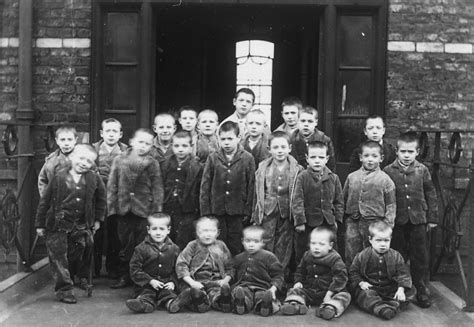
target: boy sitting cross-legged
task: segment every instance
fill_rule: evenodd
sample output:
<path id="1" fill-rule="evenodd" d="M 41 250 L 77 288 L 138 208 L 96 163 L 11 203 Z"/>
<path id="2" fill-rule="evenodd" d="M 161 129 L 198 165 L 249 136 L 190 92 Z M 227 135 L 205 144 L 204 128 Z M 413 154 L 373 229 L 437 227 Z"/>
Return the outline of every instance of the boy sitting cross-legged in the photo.
<path id="1" fill-rule="evenodd" d="M 279 307 L 276 297 L 277 290 L 280 290 L 283 284 L 283 268 L 277 257 L 271 252 L 264 249 L 263 237 L 265 230 L 259 226 L 249 226 L 244 229 L 242 241 L 245 251 L 234 258 L 234 265 L 236 272 L 236 281 L 232 288 L 232 296 L 236 313 L 243 314 L 252 310 L 263 316 L 267 316 L 278 311 Z"/>
<path id="2" fill-rule="evenodd" d="M 346 289 L 348 278 L 347 270 L 341 256 L 332 248 L 335 240 L 335 232 L 328 227 L 323 226 L 314 228 L 310 235 L 309 246 L 310 249 L 304 253 L 303 257 L 297 268 L 295 275 L 295 284 L 288 292 L 281 312 L 286 315 L 303 314 L 307 312 L 309 303 L 320 307 L 316 311 L 316 315 L 328 320 L 341 315 L 349 305 L 351 300 L 351 296 Z"/>
<path id="3" fill-rule="evenodd" d="M 189 243 L 183 251 L 179 254 L 176 265 L 177 278 L 181 280 L 181 291 L 177 298 L 169 305 L 169 312 L 179 312 L 183 307 L 187 307 L 193 311 L 202 312 L 208 311 L 211 307 L 216 310 L 227 312 L 231 312 L 231 299 L 229 282 L 234 275 L 231 255 L 225 243 L 217 239 L 219 232 L 217 219 L 205 216 L 198 219 L 196 223 L 196 231 L 197 239 Z"/>
<path id="4" fill-rule="evenodd" d="M 126 301 L 126 305 L 132 311 L 140 313 L 148 313 L 153 311 L 157 307 L 165 307 L 168 309 L 171 302 L 176 296 L 175 290 L 177 286 L 177 280 L 175 270 L 176 260 L 179 254 L 179 248 L 169 238 L 171 219 L 169 215 L 162 213 L 155 213 L 147 217 L 148 224 L 147 229 L 148 234 L 143 242 L 136 247 L 130 262 L 130 276 L 135 285 L 135 291 L 136 297 Z"/>

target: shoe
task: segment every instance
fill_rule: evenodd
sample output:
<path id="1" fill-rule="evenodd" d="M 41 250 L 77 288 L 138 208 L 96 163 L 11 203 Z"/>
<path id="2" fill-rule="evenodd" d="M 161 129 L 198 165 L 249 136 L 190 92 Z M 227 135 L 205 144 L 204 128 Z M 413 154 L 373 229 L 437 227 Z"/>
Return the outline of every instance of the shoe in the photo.
<path id="1" fill-rule="evenodd" d="M 77 300 L 73 294 L 66 294 L 68 295 L 61 296 L 59 297 L 59 301 L 67 304 L 73 304 L 77 303 Z"/>
<path id="2" fill-rule="evenodd" d="M 432 303 L 428 295 L 427 294 L 423 294 L 419 293 L 416 297 L 417 301 L 417 305 L 422 308 L 429 308 L 432 304 Z"/>
<path id="3" fill-rule="evenodd" d="M 190 291 L 191 291 L 188 287 L 188 289 L 183 290 L 177 297 L 170 301 L 168 306 L 167 308 L 170 313 L 175 313 L 179 312 L 182 308 L 190 304 L 191 302 Z"/>
<path id="4" fill-rule="evenodd" d="M 246 312 L 245 299 L 245 294 L 243 288 L 238 286 L 235 288 L 234 301 L 234 307 L 237 314 L 242 315 Z"/>
<path id="5" fill-rule="evenodd" d="M 380 317 L 386 320 L 391 320 L 397 314 L 397 310 L 395 308 L 389 307 L 388 306 L 381 309 L 378 314 Z"/>
<path id="6" fill-rule="evenodd" d="M 281 311 L 283 315 L 303 315 L 307 313 L 308 309 L 306 305 L 299 303 L 295 301 L 291 301 L 291 302 L 284 303 L 281 308 Z"/>
<path id="7" fill-rule="evenodd" d="M 229 284 L 226 283 L 221 286 L 220 291 L 220 296 L 218 300 L 218 302 L 220 306 L 222 311 L 225 313 L 231 312 L 232 308 L 231 301 L 231 293 Z"/>
<path id="8" fill-rule="evenodd" d="M 127 287 L 129 284 L 126 280 L 126 279 L 122 277 L 117 282 L 117 283 L 111 285 L 110 288 L 115 289 L 119 289 Z"/>
<path id="9" fill-rule="evenodd" d="M 336 313 L 336 310 L 334 306 L 330 305 L 324 305 L 319 308 L 319 312 L 318 316 L 326 320 L 330 320 L 335 317 Z"/>
<path id="10" fill-rule="evenodd" d="M 126 301 L 126 306 L 132 311 L 139 313 L 148 313 L 153 312 L 154 308 L 151 304 L 141 301 L 138 299 L 130 299 Z"/>
<path id="11" fill-rule="evenodd" d="M 206 301 L 207 294 L 202 290 L 194 288 L 191 288 L 191 299 L 193 304 L 196 308 L 198 312 L 202 313 L 208 311 L 210 306 L 209 305 Z"/>
<path id="12" fill-rule="evenodd" d="M 260 315 L 265 317 L 269 316 L 272 312 L 272 307 L 273 297 L 271 292 L 270 291 L 266 291 L 263 296 L 260 306 Z"/>

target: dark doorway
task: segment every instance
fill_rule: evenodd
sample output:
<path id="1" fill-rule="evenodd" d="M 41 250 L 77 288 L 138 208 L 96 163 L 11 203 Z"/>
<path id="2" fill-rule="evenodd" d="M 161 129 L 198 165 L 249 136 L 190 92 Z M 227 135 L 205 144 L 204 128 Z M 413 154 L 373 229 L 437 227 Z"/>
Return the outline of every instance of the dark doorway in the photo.
<path id="1" fill-rule="evenodd" d="M 274 42 L 274 49 L 271 105 L 272 129 L 281 122 L 280 109 L 281 100 L 288 96 L 300 96 L 304 102 L 315 106 L 317 101 L 317 79 L 318 73 L 320 12 L 318 6 L 292 5 L 218 5 L 190 4 L 178 6 L 164 5 L 155 7 L 156 32 L 156 112 L 173 111 L 183 105 L 193 105 L 200 109 L 209 108 L 216 110 L 221 121 L 233 112 L 232 99 L 236 89 L 236 42 L 244 40 L 262 40 Z"/>

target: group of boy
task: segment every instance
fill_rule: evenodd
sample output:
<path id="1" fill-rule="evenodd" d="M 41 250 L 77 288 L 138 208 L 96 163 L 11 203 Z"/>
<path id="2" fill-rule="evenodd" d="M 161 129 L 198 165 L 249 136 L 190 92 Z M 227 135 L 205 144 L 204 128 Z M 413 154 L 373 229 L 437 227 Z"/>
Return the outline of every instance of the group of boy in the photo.
<path id="1" fill-rule="evenodd" d="M 368 140 L 354 151 L 351 162 L 353 170 L 342 187 L 335 170 L 335 154 L 331 139 L 318 129 L 318 111 L 312 107 L 304 107 L 298 98 L 290 98 L 283 100 L 282 113 L 285 123 L 270 134 L 262 110 L 251 110 L 256 97 L 251 90 L 243 88 L 234 97 L 235 113 L 218 125 L 217 112 L 207 109 L 197 113 L 191 106 L 182 107 L 179 112 L 180 131 L 176 131 L 175 118 L 168 113 L 155 116 L 153 130 L 137 129 L 128 148 L 119 141 L 122 136 L 121 123 L 113 118 L 102 121 L 101 141 L 91 146 L 77 143 L 77 133 L 73 127 L 61 127 L 56 133 L 57 151 L 48 157 L 39 177 L 40 201 L 36 222 L 37 234 L 45 236 L 51 265 L 56 282 L 55 291 L 59 300 L 66 303 L 76 303 L 72 290 L 75 276 L 80 287 L 88 286 L 87 271 L 95 260 L 96 276 L 100 273 L 104 238 L 107 243 L 106 268 L 110 275 L 119 278 L 112 288 L 122 288 L 134 282 L 136 295 L 125 303 L 134 312 L 150 312 L 161 306 L 174 313 L 186 308 L 200 313 L 212 309 L 241 314 L 252 311 L 267 316 L 280 310 L 285 315 L 306 314 L 309 305 L 317 305 L 316 315 L 327 320 L 340 316 L 351 303 L 351 295 L 362 309 L 385 319 L 392 319 L 404 304 L 413 297 L 422 308 L 431 304 L 425 283 L 427 272 L 426 230 L 436 226 L 436 193 L 427 167 L 417 161 L 418 141 L 416 135 L 408 133 L 399 137 L 396 150 L 383 140 L 385 129 L 383 118 L 375 116 L 367 118 L 364 132 Z M 345 260 L 337 253 L 336 236 L 338 228 L 345 225 Z"/>

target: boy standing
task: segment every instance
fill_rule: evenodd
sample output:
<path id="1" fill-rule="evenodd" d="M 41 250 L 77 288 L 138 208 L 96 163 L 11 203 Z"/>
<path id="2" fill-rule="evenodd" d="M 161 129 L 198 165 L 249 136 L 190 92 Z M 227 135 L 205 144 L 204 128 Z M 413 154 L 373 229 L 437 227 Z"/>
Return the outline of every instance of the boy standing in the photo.
<path id="1" fill-rule="evenodd" d="M 296 270 L 295 277 L 295 284 L 288 292 L 282 308 L 283 315 L 306 314 L 308 308 L 308 304 L 317 305 L 316 315 L 327 320 L 340 316 L 350 304 L 351 296 L 346 290 L 346 285 L 348 281 L 348 276 L 346 267 L 340 255 L 333 248 L 335 240 L 335 235 L 334 231 L 327 227 L 320 226 L 313 229 L 310 235 L 309 246 L 309 250 L 305 252 Z"/>
<path id="2" fill-rule="evenodd" d="M 235 108 L 235 112 L 231 115 L 222 121 L 220 126 L 226 122 L 230 121 L 238 124 L 239 128 L 239 133 L 238 137 L 243 138 L 247 134 L 246 125 L 246 117 L 248 113 L 252 110 L 255 100 L 255 93 L 251 89 L 247 88 L 242 88 L 237 91 L 233 100 L 233 104 Z"/>
<path id="3" fill-rule="evenodd" d="M 153 311 L 158 307 L 164 307 L 168 310 L 172 300 L 177 296 L 175 292 L 177 285 L 177 281 L 175 269 L 176 260 L 179 254 L 179 248 L 169 238 L 171 218 L 167 214 L 159 213 L 154 213 L 148 217 L 147 235 L 144 241 L 137 246 L 130 261 L 130 272 L 131 278 L 135 285 L 135 298 L 126 301 L 127 307 L 132 311 L 140 313 L 148 313 Z"/>
<path id="4" fill-rule="evenodd" d="M 430 173 L 427 167 L 416 160 L 419 150 L 417 134 L 413 133 L 405 133 L 398 138 L 397 147 L 397 160 L 383 169 L 394 181 L 396 188 L 397 210 L 393 235 L 392 247 L 401 253 L 406 261 L 410 260 L 410 269 L 414 285 L 417 291 L 417 302 L 420 307 L 426 308 L 431 305 L 425 282 L 428 271 L 428 257 L 426 232 L 437 225 L 438 218 L 437 211 L 437 199 L 436 190 L 431 179 Z"/>
<path id="5" fill-rule="evenodd" d="M 332 140 L 321 131 L 317 129 L 318 119 L 318 112 L 314 107 L 306 106 L 300 110 L 298 126 L 298 130 L 294 132 L 290 140 L 292 147 L 292 151 L 291 153 L 297 160 L 299 164 L 306 168 L 307 166 L 306 156 L 308 143 L 312 141 L 318 141 L 327 145 L 329 158 L 327 166 L 331 171 L 335 172 L 335 155 Z"/>
<path id="6" fill-rule="evenodd" d="M 351 284 L 351 290 L 359 307 L 368 312 L 387 320 L 391 319 L 396 315 L 399 310 L 401 305 L 405 304 L 414 296 L 414 289 L 412 289 L 412 281 L 407 267 L 400 253 L 390 248 L 392 229 L 390 225 L 383 221 L 376 221 L 369 226 L 369 241 L 371 246 L 358 253 L 349 269 L 349 273 Z"/>
<path id="7" fill-rule="evenodd" d="M 71 126 L 60 126 L 55 133 L 55 141 L 59 148 L 47 156 L 44 164 L 38 176 L 38 188 L 40 196 L 42 196 L 47 186 L 58 171 L 68 166 L 69 164 L 69 155 L 73 150 L 77 142 L 78 138 L 76 129 Z"/>
<path id="8" fill-rule="evenodd" d="M 252 310 L 263 316 L 267 316 L 279 310 L 279 304 L 276 297 L 277 290 L 281 290 L 283 283 L 283 268 L 277 257 L 271 252 L 263 249 L 264 245 L 263 236 L 265 232 L 263 228 L 258 226 L 248 226 L 243 231 L 242 243 L 245 250 L 234 258 L 234 265 L 236 273 L 236 281 L 232 287 L 232 296 L 236 313 L 243 314 Z"/>
<path id="9" fill-rule="evenodd" d="M 159 162 L 161 162 L 167 158 L 172 155 L 171 144 L 171 139 L 176 129 L 175 118 L 171 114 L 163 113 L 157 115 L 154 120 L 153 131 L 157 134 L 153 141 L 152 156 Z"/>
<path id="10" fill-rule="evenodd" d="M 218 116 L 216 112 L 209 109 L 205 109 L 199 113 L 198 118 L 198 133 L 193 141 L 193 153 L 197 158 L 200 163 L 204 164 L 206 161 L 209 154 L 216 152 L 219 146 L 218 141 L 217 133 L 218 123 Z"/>
<path id="11" fill-rule="evenodd" d="M 299 111 L 300 111 L 302 107 L 302 103 L 300 99 L 296 97 L 288 97 L 283 100 L 282 105 L 282 109 L 281 113 L 284 120 L 284 123 L 277 127 L 274 131 L 281 131 L 286 132 L 288 136 L 292 136 L 294 132 L 298 130 Z"/>
<path id="12" fill-rule="evenodd" d="M 197 112 L 193 107 L 189 106 L 184 106 L 179 109 L 179 116 L 178 121 L 181 126 L 181 130 L 189 132 L 192 136 L 193 137 L 195 137 L 196 133 L 197 117 Z"/>
<path id="13" fill-rule="evenodd" d="M 100 133 L 102 140 L 93 144 L 93 146 L 98 154 L 96 162 L 96 166 L 104 184 L 107 185 L 113 159 L 126 150 L 127 146 L 119 141 L 123 135 L 122 126 L 120 122 L 114 118 L 109 118 L 102 121 Z M 103 243 L 107 234 L 107 244 L 106 267 L 110 277 L 114 277 L 117 275 L 118 263 L 118 248 L 120 247 L 118 239 L 117 230 L 116 217 L 111 216 L 106 219 L 105 228 L 101 227 L 94 235 L 94 267 L 96 276 L 100 275 L 102 265 Z"/>
<path id="14" fill-rule="evenodd" d="M 73 293 L 73 275 L 77 274 L 82 288 L 88 287 L 88 279 L 93 250 L 93 231 L 98 229 L 104 217 L 106 206 L 106 193 L 104 185 L 99 175 L 91 171 L 97 155 L 92 146 L 81 144 L 76 146 L 70 156 L 71 168 L 59 171 L 52 179 L 44 191 L 39 203 L 35 223 L 37 234 L 46 237 L 46 245 L 51 268 L 54 276 L 56 297 L 62 302 L 71 304 L 77 301 Z"/>
<path id="15" fill-rule="evenodd" d="M 313 228 L 323 225 L 328 227 L 335 233 L 338 227 L 343 221 L 344 205 L 342 191 L 342 187 L 338 176 L 326 167 L 329 158 L 327 144 L 320 142 L 314 141 L 308 143 L 307 150 L 307 161 L 308 165 L 307 169 L 299 174 L 296 180 L 295 193 L 294 200 L 292 206 L 296 235 L 295 236 L 295 261 L 299 263 L 308 247 L 309 236 Z"/>
<path id="16" fill-rule="evenodd" d="M 255 185 L 254 210 L 252 216 L 252 222 L 263 227 L 265 231 L 264 240 L 265 248 L 274 253 L 282 265 L 286 273 L 293 251 L 294 234 L 292 224 L 293 219 L 292 214 L 292 203 L 295 197 L 294 192 L 297 177 L 302 168 L 293 157 L 289 155 L 291 148 L 289 141 L 289 137 L 285 132 L 277 131 L 271 134 L 269 142 L 270 148 L 271 158 L 264 160 L 260 165 L 255 175 Z"/>
<path id="17" fill-rule="evenodd" d="M 182 308 L 186 306 L 193 310 L 201 313 L 209 310 L 210 307 L 216 310 L 227 312 L 231 312 L 231 299 L 229 282 L 234 277 L 234 272 L 231 255 L 225 243 L 217 239 L 218 233 L 218 221 L 214 218 L 204 217 L 198 219 L 196 226 L 196 231 L 197 239 L 189 243 L 186 247 L 179 255 L 176 265 L 176 269 L 177 277 L 185 283 L 179 295 L 171 304 L 169 310 L 172 312 L 177 312 Z"/>
<path id="18" fill-rule="evenodd" d="M 150 152 L 153 146 L 153 133 L 146 129 L 138 129 L 130 142 L 131 148 L 114 159 L 108 184 L 107 200 L 108 208 L 108 216 L 117 215 L 117 226 L 120 243 L 119 257 L 120 261 L 119 271 L 120 277 L 117 283 L 110 287 L 115 288 L 122 288 L 130 284 L 129 269 L 129 262 L 135 246 L 142 242 L 146 235 L 147 218 L 150 214 L 162 211 L 163 195 L 163 186 L 159 163 L 152 156 Z"/>
<path id="19" fill-rule="evenodd" d="M 265 135 L 264 130 L 266 125 L 264 112 L 258 109 L 250 111 L 247 115 L 246 122 L 247 134 L 241 141 L 243 148 L 253 156 L 255 160 L 255 167 L 258 167 L 259 163 L 264 160 L 270 156 L 268 149 L 268 137 Z"/>
<path id="20" fill-rule="evenodd" d="M 362 151 L 360 159 L 362 163 L 362 168 L 348 175 L 343 190 L 345 206 L 345 215 L 346 231 L 345 244 L 346 264 L 349 268 L 356 254 L 369 245 L 368 240 L 368 227 L 374 220 L 384 220 L 392 227 L 394 223 L 396 210 L 396 201 L 395 186 L 393 182 L 387 174 L 380 170 L 379 163 L 383 160 L 382 147 L 378 142 L 372 141 L 367 141 L 361 147 Z"/>
<path id="21" fill-rule="evenodd" d="M 164 188 L 164 199 L 163 210 L 171 216 L 171 237 L 179 247 L 180 249 L 184 249 L 189 242 L 194 239 L 194 230 L 193 223 L 199 216 L 199 192 L 202 175 L 202 167 L 192 154 L 192 141 L 191 134 L 186 131 L 179 131 L 172 136 L 172 145 L 173 155 L 163 161 L 161 166 Z"/>
<path id="22" fill-rule="evenodd" d="M 253 157 L 239 145 L 239 127 L 237 123 L 229 121 L 221 125 L 219 129 L 219 135 L 220 149 L 208 157 L 204 169 L 200 192 L 200 201 L 201 215 L 214 215 L 218 217 L 220 228 L 220 237 L 227 245 L 234 256 L 241 252 L 241 245 L 240 240 L 244 222 L 249 220 L 252 210 L 252 205 L 254 188 L 255 170 L 255 163 Z"/>
<path id="23" fill-rule="evenodd" d="M 380 164 L 380 168 L 383 170 L 387 165 L 393 162 L 396 158 L 396 151 L 394 147 L 389 143 L 383 140 L 383 137 L 385 133 L 385 124 L 383 118 L 380 116 L 374 115 L 376 116 L 370 116 L 366 119 L 365 123 L 364 132 L 368 140 L 374 141 L 379 143 L 382 147 L 382 152 L 384 156 L 383 160 Z M 360 157 L 361 151 L 361 145 L 352 152 L 349 165 L 349 172 L 355 171 L 361 167 Z"/>

